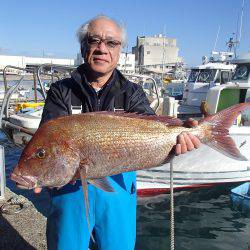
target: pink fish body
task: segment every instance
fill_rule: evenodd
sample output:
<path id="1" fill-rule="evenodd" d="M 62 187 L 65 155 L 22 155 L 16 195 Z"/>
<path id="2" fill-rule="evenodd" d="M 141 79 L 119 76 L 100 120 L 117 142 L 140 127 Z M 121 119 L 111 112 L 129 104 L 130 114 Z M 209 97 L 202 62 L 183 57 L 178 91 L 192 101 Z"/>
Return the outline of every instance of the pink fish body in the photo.
<path id="1" fill-rule="evenodd" d="M 74 178 L 80 175 L 80 171 L 84 171 L 84 176 L 88 181 L 101 187 L 103 183 L 99 183 L 98 179 L 103 180 L 104 177 L 120 173 L 159 166 L 165 162 L 176 142 L 177 136 L 184 131 L 196 135 L 201 141 L 231 157 L 240 160 L 245 160 L 245 157 L 241 155 L 228 133 L 228 129 L 236 118 L 240 111 L 250 106 L 250 102 L 233 106 L 214 115 L 201 120 L 198 126 L 193 128 L 189 128 L 183 127 L 180 120 L 168 117 L 158 116 L 148 116 L 126 113 L 114 113 L 108 112 L 88 113 L 57 118 L 49 121 L 40 127 L 23 151 L 20 159 L 11 176 L 12 180 L 27 188 L 42 187 L 46 186 L 51 187 L 60 187 L 68 183 Z"/>

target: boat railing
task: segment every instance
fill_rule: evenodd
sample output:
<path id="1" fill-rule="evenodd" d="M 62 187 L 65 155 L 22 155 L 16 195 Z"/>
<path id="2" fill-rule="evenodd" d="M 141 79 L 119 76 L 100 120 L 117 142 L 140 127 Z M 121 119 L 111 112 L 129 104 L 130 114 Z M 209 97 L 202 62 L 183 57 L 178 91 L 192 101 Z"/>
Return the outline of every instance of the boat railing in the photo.
<path id="1" fill-rule="evenodd" d="M 135 74 L 131 74 L 123 73 L 123 75 L 127 77 L 136 78 L 144 80 L 148 80 L 147 79 L 152 81 L 153 85 L 153 90 L 152 90 L 156 97 L 156 104 L 153 108 L 156 113 L 160 105 L 160 99 L 159 95 L 160 96 L 158 92 L 159 90 L 158 91 L 156 80 L 152 77 L 147 75 Z"/>
<path id="2" fill-rule="evenodd" d="M 19 81 L 23 76 L 25 77 L 31 74 L 32 76 L 33 74 L 34 95 L 34 99 L 36 103 L 38 101 L 37 94 L 37 69 L 34 65 L 34 67 L 24 68 L 15 66 L 7 65 L 3 70 L 3 77 L 4 85 L 5 95 L 10 87 L 8 85 L 8 80 L 7 78 L 8 74 L 8 70 L 13 70 L 13 69 L 18 71 L 21 72 Z M 11 93 L 13 94 L 15 91 Z M 17 85 L 19 82 L 18 80 Z M 41 88 L 43 87 L 41 86 L 40 86 Z"/>
<path id="3" fill-rule="evenodd" d="M 55 82 L 54 81 L 54 79 L 59 80 L 68 76 L 69 76 L 72 71 L 76 69 L 76 67 L 72 66 L 63 65 L 49 64 L 41 64 L 37 69 L 37 75 L 38 81 L 41 87 L 42 94 L 45 100 L 46 96 L 46 94 L 45 85 L 42 80 L 42 75 L 51 77 L 51 83 Z"/>
<path id="4" fill-rule="evenodd" d="M 21 84 L 27 76 L 33 75 L 33 77 L 34 83 L 33 81 L 34 89 L 34 101 L 36 102 L 38 101 L 37 94 L 37 71 L 36 67 L 24 68 L 19 67 L 15 66 L 7 65 L 3 70 L 4 91 L 5 92 L 3 100 L 1 104 L 0 119 L 0 128 L 3 128 L 3 123 L 7 122 L 6 119 L 8 119 L 10 116 L 11 100 L 12 96 L 18 89 Z M 9 86 L 8 81 L 8 79 L 9 73 L 7 72 L 12 70 L 16 70 L 20 73 L 20 78 L 11 86 Z"/>
<path id="5" fill-rule="evenodd" d="M 6 183 L 5 174 L 5 164 L 4 151 L 4 147 L 0 145 L 0 200 L 4 198 L 5 192 Z"/>
<path id="6" fill-rule="evenodd" d="M 1 127 L 2 121 L 3 117 L 4 117 L 8 118 L 9 116 L 9 107 L 12 94 L 16 91 L 22 82 L 23 82 L 24 76 L 22 76 L 16 84 L 7 89 L 7 91 L 4 96 L 4 98 L 2 104 L 0 115 L 0 129 Z"/>

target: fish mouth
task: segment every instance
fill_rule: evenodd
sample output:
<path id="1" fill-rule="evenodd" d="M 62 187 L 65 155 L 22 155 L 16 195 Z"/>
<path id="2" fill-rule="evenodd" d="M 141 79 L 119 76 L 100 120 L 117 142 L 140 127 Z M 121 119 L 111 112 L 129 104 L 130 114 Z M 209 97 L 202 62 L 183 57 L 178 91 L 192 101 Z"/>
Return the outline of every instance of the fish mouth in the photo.
<path id="1" fill-rule="evenodd" d="M 32 189 L 36 187 L 36 183 L 35 180 L 32 180 L 33 178 L 29 176 L 24 176 L 18 175 L 14 173 L 12 173 L 10 177 L 10 179 L 16 183 L 17 187 L 24 189 Z"/>

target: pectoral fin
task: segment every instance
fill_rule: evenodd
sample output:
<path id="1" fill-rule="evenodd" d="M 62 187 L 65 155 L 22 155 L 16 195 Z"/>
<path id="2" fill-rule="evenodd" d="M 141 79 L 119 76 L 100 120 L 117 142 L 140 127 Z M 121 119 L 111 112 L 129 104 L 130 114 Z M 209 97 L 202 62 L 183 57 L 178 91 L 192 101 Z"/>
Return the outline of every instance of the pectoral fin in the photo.
<path id="1" fill-rule="evenodd" d="M 96 187 L 102 189 L 103 191 L 110 192 L 114 192 L 114 190 L 112 186 L 110 184 L 107 178 L 100 178 L 98 179 L 88 179 L 88 182 L 95 186 Z"/>
<path id="2" fill-rule="evenodd" d="M 79 171 L 81 179 L 83 192 L 84 196 L 85 208 L 86 216 L 88 227 L 90 234 L 90 235 L 92 239 L 94 243 L 95 241 L 93 237 L 91 228 L 89 218 L 89 209 L 88 192 L 87 186 L 86 173 L 86 168 L 83 167 L 79 169 Z"/>

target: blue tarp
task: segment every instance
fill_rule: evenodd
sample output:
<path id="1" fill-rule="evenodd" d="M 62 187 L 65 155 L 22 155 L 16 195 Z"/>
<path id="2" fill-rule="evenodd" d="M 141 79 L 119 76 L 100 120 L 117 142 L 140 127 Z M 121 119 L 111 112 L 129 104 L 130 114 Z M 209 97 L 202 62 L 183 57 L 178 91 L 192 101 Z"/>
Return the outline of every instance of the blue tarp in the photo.
<path id="1" fill-rule="evenodd" d="M 231 190 L 231 198 L 232 204 L 234 209 L 238 210 L 250 216 L 250 182 L 247 182 Z"/>

